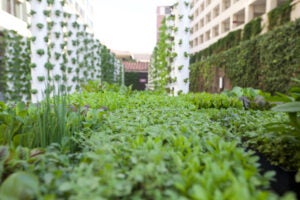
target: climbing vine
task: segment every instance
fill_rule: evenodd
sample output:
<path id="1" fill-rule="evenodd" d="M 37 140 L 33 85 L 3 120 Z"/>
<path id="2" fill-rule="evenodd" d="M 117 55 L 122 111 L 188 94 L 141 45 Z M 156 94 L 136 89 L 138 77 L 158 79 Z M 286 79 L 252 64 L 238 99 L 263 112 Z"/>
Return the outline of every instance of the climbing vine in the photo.
<path id="1" fill-rule="evenodd" d="M 276 27 L 280 26 L 289 21 L 290 21 L 291 7 L 291 0 L 286 0 L 286 1 L 268 13 L 268 29 L 271 30 L 275 28 Z"/>
<path id="2" fill-rule="evenodd" d="M 172 20 L 172 18 L 167 19 L 165 18 L 162 22 L 162 24 L 159 31 L 159 40 L 157 43 L 156 47 L 155 47 L 152 55 L 150 68 L 149 73 L 151 78 L 150 79 L 150 83 L 152 86 L 154 90 L 158 90 L 163 91 L 167 89 L 169 84 L 171 80 L 170 79 L 171 63 L 174 58 L 175 54 L 172 54 L 172 47 L 174 39 L 175 38 L 172 38 L 169 31 L 172 30 L 168 27 L 167 22 L 168 20 Z"/>

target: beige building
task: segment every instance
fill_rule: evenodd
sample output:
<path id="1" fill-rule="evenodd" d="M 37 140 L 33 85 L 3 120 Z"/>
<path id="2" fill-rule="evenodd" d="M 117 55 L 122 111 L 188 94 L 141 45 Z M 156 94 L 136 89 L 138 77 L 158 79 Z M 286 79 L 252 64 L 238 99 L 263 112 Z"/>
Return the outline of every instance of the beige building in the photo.
<path id="1" fill-rule="evenodd" d="M 191 49 L 190 53 L 195 53 L 206 48 L 217 41 L 219 39 L 225 36 L 230 32 L 239 29 L 243 28 L 245 24 L 246 24 L 254 18 L 261 16 L 262 18 L 263 28 L 266 28 L 267 15 L 265 14 L 267 13 L 282 3 L 287 0 L 217 0 L 192 0 L 191 11 L 192 20 L 191 23 L 191 28 L 190 45 Z M 291 19 L 299 18 L 300 9 L 299 8 L 299 0 L 294 0 L 293 4 L 294 10 L 293 9 Z"/>

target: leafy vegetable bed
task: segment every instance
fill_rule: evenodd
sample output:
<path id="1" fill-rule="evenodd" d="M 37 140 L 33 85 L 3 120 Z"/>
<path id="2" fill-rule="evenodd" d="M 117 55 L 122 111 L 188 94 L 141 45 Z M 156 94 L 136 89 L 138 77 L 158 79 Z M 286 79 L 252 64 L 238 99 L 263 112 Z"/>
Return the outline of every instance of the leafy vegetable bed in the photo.
<path id="1" fill-rule="evenodd" d="M 131 93 L 127 91 L 105 91 L 96 93 L 84 93 L 80 95 L 73 95 L 69 101 L 75 108 L 80 108 L 81 124 L 72 137 L 73 144 L 71 149 L 65 146 L 66 142 L 54 143 L 45 148 L 23 147 L 10 144 L 3 144 L 0 149 L 0 172 L 1 178 L 0 199 L 99 199 L 172 199 L 176 200 L 193 199 L 201 199 L 205 200 L 214 199 L 296 199 L 291 193 L 281 197 L 269 190 L 269 183 L 273 176 L 273 172 L 268 172 L 263 175 L 259 173 L 258 157 L 254 156 L 252 152 L 246 152 L 241 144 L 244 140 L 251 145 L 255 134 L 263 131 L 263 121 L 281 120 L 287 117 L 282 114 L 277 114 L 267 111 L 245 111 L 241 109 L 241 104 L 231 99 L 221 98 L 224 103 L 203 103 L 190 96 L 170 97 L 162 95 L 149 93 Z M 210 105 L 217 106 L 226 105 L 227 110 L 210 108 Z M 216 99 L 210 97 L 204 98 L 209 102 Z M 2 114 L 7 111 L 3 109 Z"/>

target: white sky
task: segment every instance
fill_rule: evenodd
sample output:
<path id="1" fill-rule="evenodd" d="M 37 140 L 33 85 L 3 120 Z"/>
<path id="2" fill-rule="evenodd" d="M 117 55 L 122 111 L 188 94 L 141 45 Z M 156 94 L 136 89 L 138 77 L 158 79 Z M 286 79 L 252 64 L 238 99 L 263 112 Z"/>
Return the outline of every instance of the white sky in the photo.
<path id="1" fill-rule="evenodd" d="M 114 50 L 127 51 L 135 53 L 152 53 L 154 47 L 156 42 L 156 7 L 163 5 L 170 5 L 176 1 L 173 0 L 94 0 L 95 4 L 94 11 L 94 28 L 95 34 L 102 44 L 105 44 L 109 48 Z"/>

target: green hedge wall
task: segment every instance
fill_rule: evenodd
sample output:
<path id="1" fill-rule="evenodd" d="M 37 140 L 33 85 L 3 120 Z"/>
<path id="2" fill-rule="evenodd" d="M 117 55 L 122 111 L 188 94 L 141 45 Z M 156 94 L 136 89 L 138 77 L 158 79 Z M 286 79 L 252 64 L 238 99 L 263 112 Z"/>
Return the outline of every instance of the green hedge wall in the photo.
<path id="1" fill-rule="evenodd" d="M 296 21 L 288 23 L 263 35 L 257 36 L 249 40 L 239 43 L 241 44 L 228 50 L 211 56 L 206 59 L 191 65 L 190 80 L 190 90 L 196 92 L 203 84 L 204 88 L 209 89 L 212 83 L 211 78 L 214 72 L 213 67 L 221 67 L 225 69 L 226 75 L 231 81 L 234 86 L 258 88 L 273 93 L 276 91 L 282 92 L 286 92 L 289 87 L 291 78 L 296 76 L 299 72 L 300 66 L 300 19 Z"/>

